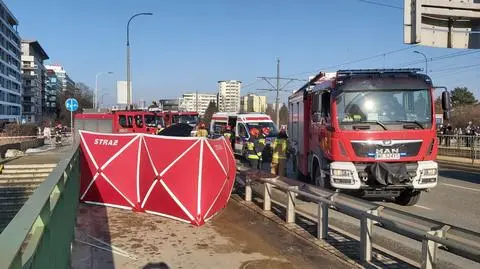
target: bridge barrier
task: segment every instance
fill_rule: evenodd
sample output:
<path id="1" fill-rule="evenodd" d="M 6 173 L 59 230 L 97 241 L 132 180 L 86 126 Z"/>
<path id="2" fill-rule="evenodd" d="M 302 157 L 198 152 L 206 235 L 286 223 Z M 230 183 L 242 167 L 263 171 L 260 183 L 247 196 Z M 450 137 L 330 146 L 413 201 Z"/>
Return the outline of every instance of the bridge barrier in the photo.
<path id="1" fill-rule="evenodd" d="M 286 213 L 285 222 L 290 223 L 294 222 L 297 211 L 295 207 L 295 198 L 299 195 L 313 201 L 318 204 L 317 227 L 317 239 L 326 239 L 329 227 L 329 210 L 334 210 L 360 220 L 360 259 L 366 263 L 372 260 L 372 240 L 373 230 L 376 225 L 384 229 L 413 239 L 422 243 L 421 259 L 421 268 L 428 269 L 434 268 L 437 260 L 439 247 L 451 253 L 475 262 L 480 263 L 480 233 L 453 226 L 423 217 L 378 205 L 358 198 L 309 185 L 299 181 L 282 177 L 273 178 L 265 173 L 245 168 L 238 168 L 237 182 L 245 187 L 245 201 L 251 201 L 253 194 L 251 184 L 255 182 L 263 183 L 264 187 L 263 196 L 263 210 L 271 211 L 272 195 L 272 187 L 287 193 Z"/>
<path id="2" fill-rule="evenodd" d="M 438 135 L 438 139 L 439 143 L 438 148 L 438 155 L 445 156 L 467 158 L 472 160 L 472 164 L 480 158 L 480 136 L 473 135 Z"/>
<path id="3" fill-rule="evenodd" d="M 21 268 L 70 268 L 71 244 L 74 238 L 74 231 L 79 195 L 80 182 L 79 145 L 75 144 L 72 151 L 68 152 L 51 173 L 39 186 L 0 235 L 0 268 L 16 269 Z"/>

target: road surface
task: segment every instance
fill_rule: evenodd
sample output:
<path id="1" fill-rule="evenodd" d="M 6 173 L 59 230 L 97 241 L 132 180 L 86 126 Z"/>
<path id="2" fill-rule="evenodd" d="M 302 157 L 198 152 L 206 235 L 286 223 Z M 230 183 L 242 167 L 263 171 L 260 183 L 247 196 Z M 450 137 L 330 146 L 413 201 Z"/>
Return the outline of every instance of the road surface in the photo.
<path id="1" fill-rule="evenodd" d="M 441 168 L 440 169 L 439 185 L 430 192 L 424 193 L 417 205 L 409 207 L 397 205 L 391 202 L 379 201 L 371 201 L 379 204 L 406 212 L 429 218 L 474 231 L 480 232 L 480 180 L 480 173 L 452 168 Z M 376 229 L 374 237 L 374 243 L 381 247 L 392 251 L 387 254 L 395 255 L 399 255 L 398 258 L 403 260 L 408 259 L 413 265 L 418 265 L 419 261 L 421 246 L 419 242 L 407 238 L 381 229 Z M 359 236 L 359 221 L 353 218 L 337 212 L 331 212 L 331 223 L 340 233 L 346 232 L 348 236 Z M 438 268 L 480 268 L 479 264 L 461 258 L 443 251 L 441 251 L 439 256 L 440 262 Z M 298 201 L 296 205 L 299 211 L 313 217 L 317 215 L 317 205 L 306 201 Z M 273 199 L 281 203 L 285 204 L 286 198 L 283 192 L 273 189 Z M 253 187 L 258 196 L 263 196 L 263 184 L 256 183 Z"/>

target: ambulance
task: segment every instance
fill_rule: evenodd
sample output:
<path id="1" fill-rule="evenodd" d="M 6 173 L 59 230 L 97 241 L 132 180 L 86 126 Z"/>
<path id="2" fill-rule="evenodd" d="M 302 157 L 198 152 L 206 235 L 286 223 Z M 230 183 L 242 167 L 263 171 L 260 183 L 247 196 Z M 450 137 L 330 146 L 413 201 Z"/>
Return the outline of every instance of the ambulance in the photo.
<path id="1" fill-rule="evenodd" d="M 268 115 L 261 113 L 215 113 L 212 118 L 210 125 L 210 135 L 213 137 L 217 137 L 222 135 L 228 124 L 235 133 L 235 137 L 232 141 L 232 148 L 234 149 L 234 153 L 238 155 L 245 156 L 246 152 L 245 148 L 246 142 L 250 137 L 250 129 L 255 128 L 261 130 L 266 127 L 268 128 L 270 132 L 266 139 L 268 145 L 278 134 L 278 130 L 275 124 Z"/>

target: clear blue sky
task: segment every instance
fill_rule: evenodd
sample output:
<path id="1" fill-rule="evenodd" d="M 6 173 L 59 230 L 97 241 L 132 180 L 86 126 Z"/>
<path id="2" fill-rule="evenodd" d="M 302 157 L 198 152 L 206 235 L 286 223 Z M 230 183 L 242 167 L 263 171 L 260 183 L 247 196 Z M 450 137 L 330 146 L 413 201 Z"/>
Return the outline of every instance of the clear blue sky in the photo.
<path id="1" fill-rule="evenodd" d="M 206 1 L 190 0 L 84 0 L 80 1 L 66 0 L 31 1 L 3 0 L 20 21 L 19 32 L 23 39 L 37 39 L 50 57 L 49 63 L 62 64 L 73 79 L 94 87 L 96 72 L 113 71 L 115 75 L 101 78 L 101 87 L 111 94 L 105 97 L 107 103 L 113 103 L 116 94 L 115 80 L 126 80 L 126 23 L 129 17 L 138 12 L 153 12 L 154 16 L 137 17 L 131 25 L 132 75 L 135 99 L 143 98 L 147 100 L 177 97 L 186 91 L 215 92 L 217 80 L 237 79 L 243 81 L 245 86 L 241 93 L 254 92 L 256 88 L 267 88 L 267 84 L 261 81 L 255 82 L 257 76 L 273 76 L 275 72 L 276 58 L 281 57 L 281 76 L 292 76 L 305 79 L 319 69 L 406 47 L 403 43 L 403 10 L 378 6 L 355 0 L 322 1 L 314 0 L 253 0 L 235 1 L 213 0 Z M 435 84 L 451 87 L 467 86 L 480 96 L 480 67 L 466 68 L 456 72 L 440 70 L 453 67 L 472 65 L 480 62 L 480 52 L 474 54 L 428 63 Z M 427 54 L 429 58 L 455 52 L 459 50 L 418 47 L 359 63 L 339 66 L 325 71 L 334 71 L 339 68 L 370 68 L 397 67 L 403 63 L 424 59 L 411 51 L 416 49 Z M 403 6 L 403 0 L 378 0 L 380 2 L 396 6 Z M 292 83 L 287 89 L 294 90 L 300 83 Z M 419 64 L 415 67 L 423 68 L 425 64 Z"/>

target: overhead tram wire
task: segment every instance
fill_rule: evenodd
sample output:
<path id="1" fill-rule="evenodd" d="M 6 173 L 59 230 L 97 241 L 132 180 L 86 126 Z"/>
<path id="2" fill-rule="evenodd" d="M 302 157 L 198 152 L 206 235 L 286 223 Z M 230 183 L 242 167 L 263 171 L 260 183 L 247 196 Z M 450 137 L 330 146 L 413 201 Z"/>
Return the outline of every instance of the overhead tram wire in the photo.
<path id="1" fill-rule="evenodd" d="M 428 60 L 429 62 L 436 61 L 458 57 L 472 54 L 480 52 L 480 50 L 477 50 L 473 51 L 464 51 L 451 53 L 435 57 L 428 58 Z M 424 63 L 424 60 L 416 60 L 414 61 L 413 61 L 402 63 L 399 64 L 399 67 L 403 67 L 412 65 Z"/>
<path id="2" fill-rule="evenodd" d="M 404 8 L 399 6 L 388 4 L 378 2 L 369 0 L 356 0 L 360 2 L 369 4 L 374 5 L 385 7 L 393 8 L 394 9 L 403 10 Z"/>
<path id="3" fill-rule="evenodd" d="M 468 65 L 452 67 L 435 70 L 430 71 L 433 73 L 438 72 L 450 71 L 453 70 L 466 69 L 474 67 L 479 67 L 480 65 L 480 64 L 471 64 L 473 65 Z"/>
<path id="4" fill-rule="evenodd" d="M 339 67 L 350 64 L 366 61 L 392 54 L 407 50 L 408 50 L 412 49 L 420 45 L 414 45 L 410 46 L 397 49 L 378 54 L 350 61 L 330 66 L 323 67 L 312 71 L 302 72 L 289 75 L 287 76 L 297 76 L 307 74 L 315 74 L 323 70 L 333 68 Z"/>

